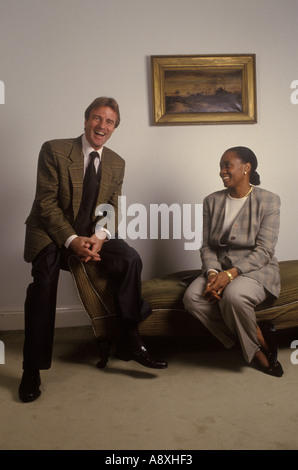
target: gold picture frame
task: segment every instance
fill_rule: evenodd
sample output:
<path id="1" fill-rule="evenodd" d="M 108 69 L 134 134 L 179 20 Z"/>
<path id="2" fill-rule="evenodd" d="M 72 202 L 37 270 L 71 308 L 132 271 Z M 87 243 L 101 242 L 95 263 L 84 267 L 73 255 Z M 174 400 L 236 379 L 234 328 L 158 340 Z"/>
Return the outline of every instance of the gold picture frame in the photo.
<path id="1" fill-rule="evenodd" d="M 256 66 L 255 54 L 234 54 L 232 55 L 205 55 L 151 56 L 152 89 L 153 107 L 153 119 L 154 125 L 204 124 L 249 124 L 257 122 L 256 88 Z"/>

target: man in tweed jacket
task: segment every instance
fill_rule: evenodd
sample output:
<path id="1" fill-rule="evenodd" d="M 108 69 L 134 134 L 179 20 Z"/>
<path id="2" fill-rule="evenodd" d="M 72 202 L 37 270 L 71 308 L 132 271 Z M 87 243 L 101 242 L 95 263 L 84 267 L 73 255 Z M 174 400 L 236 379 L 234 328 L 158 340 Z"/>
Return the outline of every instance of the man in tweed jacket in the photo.
<path id="1" fill-rule="evenodd" d="M 77 138 L 53 140 L 43 144 L 39 155 L 36 194 L 30 214 L 26 221 L 25 260 L 32 263 L 33 282 L 28 287 L 25 305 L 25 334 L 23 367 L 24 371 L 19 389 L 20 399 L 25 402 L 35 400 L 40 394 L 40 369 L 48 369 L 51 365 L 57 289 L 60 268 L 68 269 L 65 263 L 68 251 L 74 252 L 82 261 L 89 262 L 103 263 L 109 274 L 115 293 L 115 302 L 118 318 L 123 330 L 124 341 L 118 352 L 118 357 L 125 360 L 133 359 L 147 367 L 156 368 L 166 368 L 168 363 L 151 357 L 139 334 L 138 324 L 152 313 L 150 307 L 141 297 L 141 278 L 142 262 L 137 252 L 117 236 L 118 216 L 118 198 L 121 194 L 125 165 L 125 161 L 117 154 L 104 145 L 120 123 L 120 114 L 117 102 L 111 98 L 102 97 L 94 100 L 85 111 L 85 133 Z M 80 214 L 84 214 L 82 202 L 84 176 L 89 164 L 89 154 L 97 152 L 94 162 L 98 192 L 92 191 L 96 199 L 86 232 L 81 229 L 77 223 Z M 95 216 L 95 208 L 101 204 L 106 204 L 115 217 L 115 229 L 112 234 L 108 227 L 100 225 L 100 217 Z M 107 220 L 108 213 L 103 219 Z"/>

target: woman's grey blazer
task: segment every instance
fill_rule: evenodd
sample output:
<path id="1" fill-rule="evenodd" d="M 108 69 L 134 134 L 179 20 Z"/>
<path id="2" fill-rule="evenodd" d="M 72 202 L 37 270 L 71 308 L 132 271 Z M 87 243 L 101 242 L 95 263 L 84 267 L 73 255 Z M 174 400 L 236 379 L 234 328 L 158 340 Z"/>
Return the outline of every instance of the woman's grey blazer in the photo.
<path id="1" fill-rule="evenodd" d="M 227 189 L 215 192 L 206 197 L 203 202 L 203 242 L 200 250 L 202 262 L 202 270 L 204 274 L 210 269 L 224 270 L 235 266 L 243 275 L 254 279 L 264 286 L 266 290 L 277 298 L 280 292 L 280 276 L 278 262 L 274 254 L 279 232 L 280 218 L 280 199 L 278 195 L 258 187 L 254 187 L 233 223 L 230 231 L 223 241 L 222 234 L 225 212 L 225 204 L 227 196 Z"/>

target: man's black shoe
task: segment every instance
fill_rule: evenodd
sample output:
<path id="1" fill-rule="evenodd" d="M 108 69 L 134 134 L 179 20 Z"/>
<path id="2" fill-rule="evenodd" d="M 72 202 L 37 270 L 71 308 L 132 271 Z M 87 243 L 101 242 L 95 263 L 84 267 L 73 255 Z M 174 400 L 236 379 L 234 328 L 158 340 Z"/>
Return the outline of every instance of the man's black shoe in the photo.
<path id="1" fill-rule="evenodd" d="M 19 397 L 21 401 L 26 402 L 32 402 L 40 396 L 41 392 L 39 388 L 41 384 L 41 382 L 39 370 L 31 370 L 29 371 L 24 371 L 23 373 L 21 382 L 19 388 Z"/>
<path id="2" fill-rule="evenodd" d="M 144 366 L 150 368 L 159 369 L 163 369 L 168 367 L 168 362 L 152 357 L 144 346 L 139 346 L 131 348 L 126 346 L 124 348 L 123 346 L 117 351 L 116 356 L 120 359 L 126 361 L 134 360 Z"/>

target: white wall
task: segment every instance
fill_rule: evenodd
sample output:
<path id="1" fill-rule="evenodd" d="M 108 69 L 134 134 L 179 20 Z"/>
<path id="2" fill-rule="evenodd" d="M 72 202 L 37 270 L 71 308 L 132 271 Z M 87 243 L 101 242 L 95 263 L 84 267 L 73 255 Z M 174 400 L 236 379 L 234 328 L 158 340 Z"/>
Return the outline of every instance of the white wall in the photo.
<path id="1" fill-rule="evenodd" d="M 0 80 L 5 84 L 5 104 L 0 104 L 1 180 L 1 281 L 0 314 L 22 312 L 26 288 L 31 279 L 30 266 L 23 261 L 24 223 L 34 198 L 37 157 L 42 142 L 49 139 L 78 136 L 83 130 L 83 111 L 96 96 L 105 95 L 114 96 L 120 104 L 122 121 L 108 145 L 123 156 L 127 163 L 124 191 L 128 205 L 138 202 L 148 206 L 155 203 L 201 204 L 205 195 L 222 187 L 218 174 L 219 159 L 225 149 L 236 144 L 250 146 L 258 156 L 262 186 L 280 195 L 282 200 L 281 227 L 277 253 L 280 260 L 298 258 L 297 177 L 297 138 L 298 106 L 291 103 L 291 82 L 298 78 L 297 48 L 298 38 L 297 26 L 298 0 L 147 0 L 0 0 Z M 253 125 L 151 126 L 151 99 L 150 56 L 178 54 L 230 54 L 235 53 L 255 53 L 257 60 L 258 123 Z M 144 279 L 177 270 L 192 269 L 200 266 L 199 253 L 184 250 L 184 240 L 138 240 L 131 242 L 141 255 L 144 263 Z M 61 310 L 80 306 L 69 275 L 63 272 L 59 290 L 58 306 Z"/>

